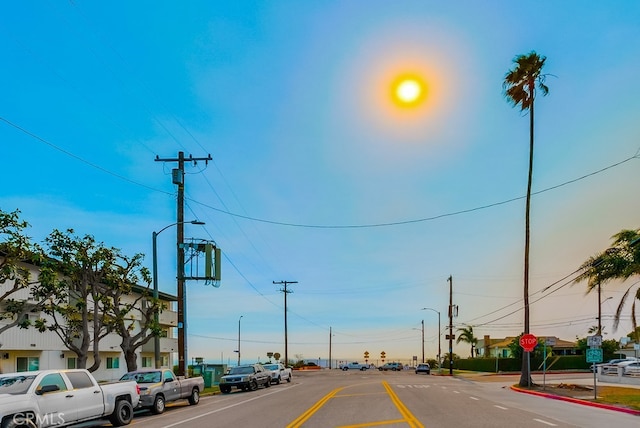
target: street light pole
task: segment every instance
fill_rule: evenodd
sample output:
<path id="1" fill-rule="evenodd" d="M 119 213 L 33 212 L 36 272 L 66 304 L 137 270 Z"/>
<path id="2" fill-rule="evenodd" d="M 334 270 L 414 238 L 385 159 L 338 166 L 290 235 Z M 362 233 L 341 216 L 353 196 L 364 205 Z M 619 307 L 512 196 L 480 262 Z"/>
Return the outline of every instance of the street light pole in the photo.
<path id="1" fill-rule="evenodd" d="M 241 343 L 241 320 L 243 316 L 241 315 L 238 321 L 238 362 L 238 366 L 240 365 L 241 355 L 241 347 L 240 349 Z"/>
<path id="2" fill-rule="evenodd" d="M 422 308 L 422 310 L 429 310 L 437 313 L 438 315 L 438 353 L 437 357 L 438 361 L 438 368 L 440 372 L 441 366 L 441 318 L 440 312 L 434 309 L 430 308 Z"/>
<path id="3" fill-rule="evenodd" d="M 424 345 L 425 347 L 424 332 L 424 320 L 421 320 L 422 336 L 422 363 L 426 362 L 425 361 L 425 352 Z"/>
<path id="4" fill-rule="evenodd" d="M 154 322 L 157 329 L 159 321 L 159 309 L 158 301 L 159 297 L 158 280 L 157 255 L 157 236 L 162 232 L 168 228 L 186 222 L 176 222 L 166 226 L 159 231 L 152 233 L 152 266 L 153 296 L 156 307 L 154 313 Z M 160 338 L 157 333 L 154 337 L 154 365 L 156 369 L 161 368 L 160 345 Z M 201 221 L 193 220 L 185 223 L 197 225 L 204 225 L 205 223 Z"/>

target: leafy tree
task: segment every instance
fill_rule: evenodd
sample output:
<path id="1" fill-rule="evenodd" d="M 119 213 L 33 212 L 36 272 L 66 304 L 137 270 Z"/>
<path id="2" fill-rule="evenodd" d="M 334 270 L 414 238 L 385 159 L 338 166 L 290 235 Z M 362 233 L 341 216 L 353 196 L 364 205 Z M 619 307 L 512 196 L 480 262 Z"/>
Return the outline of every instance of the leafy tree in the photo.
<path id="1" fill-rule="evenodd" d="M 549 91 L 548 87 L 544 84 L 546 75 L 541 72 L 547 58 L 539 55 L 532 50 L 529 54 L 516 56 L 513 60 L 514 66 L 505 76 L 503 84 L 504 96 L 515 107 L 520 107 L 521 112 L 529 111 L 529 155 L 528 180 L 526 197 L 525 220 L 524 274 L 524 333 L 530 333 L 529 304 L 529 266 L 530 244 L 530 207 L 533 171 L 534 141 L 534 102 L 538 90 L 545 97 Z M 520 386 L 531 385 L 530 372 L 523 354 L 523 360 Z"/>
<path id="2" fill-rule="evenodd" d="M 587 294 L 614 280 L 620 280 L 624 281 L 635 276 L 640 276 L 640 229 L 634 230 L 623 230 L 613 236 L 613 242 L 611 247 L 585 261 L 580 267 L 581 272 L 573 283 L 587 282 Z M 640 341 L 640 335 L 636 315 L 636 301 L 640 301 L 640 287 L 636 281 L 628 286 L 621 298 L 615 314 L 613 327 L 615 332 L 619 324 L 621 315 L 628 298 L 632 295 L 631 316 L 636 342 Z"/>
<path id="3" fill-rule="evenodd" d="M 25 235 L 25 230 L 29 226 L 27 222 L 20 219 L 20 211 L 5 212 L 0 209 L 0 319 L 11 320 L 0 327 L 0 334 L 13 327 L 27 328 L 31 325 L 31 321 L 25 315 L 31 312 L 39 312 L 43 304 L 43 299 L 37 299 L 31 294 L 30 286 L 36 282 L 31 280 L 31 274 L 28 268 L 24 267 L 23 263 L 33 264 L 38 262 L 40 255 L 40 250 L 38 246 L 30 242 L 30 238 Z M 40 275 L 45 276 L 51 272 L 45 271 Z"/>
<path id="4" fill-rule="evenodd" d="M 463 342 L 467 343 L 471 345 L 471 358 L 475 357 L 475 349 L 478 342 L 478 338 L 474 337 L 473 326 L 469 326 L 465 327 L 459 328 L 456 331 L 460 333 L 456 340 L 456 344 Z"/>
<path id="5" fill-rule="evenodd" d="M 67 348 L 76 354 L 78 367 L 94 371 L 100 367 L 101 360 L 99 350 L 99 343 L 101 339 L 118 329 L 118 318 L 114 312 L 107 309 L 112 307 L 113 292 L 108 287 L 125 282 L 115 280 L 119 273 L 117 264 L 123 257 L 118 249 L 106 247 L 103 243 L 99 243 L 89 234 L 81 238 L 75 235 L 71 228 L 64 232 L 55 230 L 44 240 L 50 256 L 44 262 L 45 267 L 59 274 L 37 284 L 33 288 L 33 293 L 40 298 L 48 298 L 42 310 L 49 316 L 50 320 L 41 319 L 36 325 L 40 331 L 53 331 Z M 87 368 L 87 362 L 90 351 L 93 355 L 93 365 Z"/>
<path id="6" fill-rule="evenodd" d="M 151 277 L 147 268 L 141 266 L 143 255 L 137 254 L 130 258 L 116 251 L 117 261 L 105 278 L 104 286 L 101 290 L 103 297 L 99 301 L 100 312 L 107 315 L 111 320 L 110 324 L 122 339 L 120 346 L 123 351 L 128 371 L 137 371 L 137 350 L 156 336 L 161 335 L 161 328 L 155 318 L 156 310 L 160 311 L 165 308 L 160 307 L 159 301 L 152 298 L 149 288 L 151 281 Z M 147 286 L 136 293 L 137 297 L 133 299 L 123 299 L 124 296 L 132 296 L 133 286 L 143 281 Z M 136 332 L 136 325 L 140 327 Z"/>

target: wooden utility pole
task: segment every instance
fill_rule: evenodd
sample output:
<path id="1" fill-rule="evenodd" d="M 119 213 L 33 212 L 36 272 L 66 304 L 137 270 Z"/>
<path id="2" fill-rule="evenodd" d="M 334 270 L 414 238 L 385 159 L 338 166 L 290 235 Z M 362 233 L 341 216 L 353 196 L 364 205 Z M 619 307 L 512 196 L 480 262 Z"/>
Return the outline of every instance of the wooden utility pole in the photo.
<path id="1" fill-rule="evenodd" d="M 287 289 L 287 284 L 297 284 L 297 281 L 273 281 L 273 284 L 285 286 L 280 291 L 284 293 L 284 328 L 285 350 L 285 366 L 289 365 L 288 354 L 288 348 L 287 325 L 287 294 L 292 293 L 292 291 Z"/>
<path id="2" fill-rule="evenodd" d="M 186 331 L 187 327 L 186 304 L 186 294 L 184 274 L 184 178 L 184 168 L 185 160 L 196 164 L 198 160 L 207 162 L 213 158 L 209 155 L 205 158 L 194 158 L 190 155 L 187 159 L 184 155 L 184 152 L 180 151 L 177 158 L 168 158 L 162 159 L 156 156 L 155 161 L 162 162 L 178 162 L 178 168 L 172 170 L 172 182 L 177 185 L 177 268 L 178 328 L 178 370 L 176 374 L 179 376 L 187 376 L 187 340 Z"/>
<path id="3" fill-rule="evenodd" d="M 453 333 L 453 325 L 452 321 L 453 317 L 453 312 L 454 310 L 452 300 L 452 275 L 448 279 L 450 287 L 450 291 L 449 314 L 449 374 L 452 375 L 453 373 L 453 353 L 452 349 L 453 339 L 454 338 Z"/>

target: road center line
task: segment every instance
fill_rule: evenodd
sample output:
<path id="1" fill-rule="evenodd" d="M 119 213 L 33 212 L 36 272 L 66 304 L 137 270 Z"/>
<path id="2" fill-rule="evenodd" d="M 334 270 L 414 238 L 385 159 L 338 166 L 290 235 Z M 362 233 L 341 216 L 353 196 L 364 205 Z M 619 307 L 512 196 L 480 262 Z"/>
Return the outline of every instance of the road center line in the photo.
<path id="1" fill-rule="evenodd" d="M 494 405 L 494 407 L 504 410 L 508 410 L 508 408 L 502 406 L 496 405 Z"/>

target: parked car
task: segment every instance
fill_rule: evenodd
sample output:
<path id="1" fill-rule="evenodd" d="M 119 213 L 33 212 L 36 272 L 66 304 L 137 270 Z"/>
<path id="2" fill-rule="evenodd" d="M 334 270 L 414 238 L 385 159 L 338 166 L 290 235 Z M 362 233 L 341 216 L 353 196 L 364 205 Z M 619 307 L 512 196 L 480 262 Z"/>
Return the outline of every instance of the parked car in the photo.
<path id="1" fill-rule="evenodd" d="M 640 375 L 640 361 L 629 361 L 625 363 L 624 362 L 619 364 L 623 367 L 623 374 L 628 375 Z"/>
<path id="2" fill-rule="evenodd" d="M 378 368 L 379 371 L 385 371 L 389 370 L 394 371 L 399 371 L 403 370 L 403 365 L 400 363 L 394 362 L 390 362 L 392 363 L 386 363 Z"/>
<path id="3" fill-rule="evenodd" d="M 428 375 L 430 374 L 430 365 L 427 363 L 419 363 L 415 369 L 415 374 L 424 373 Z"/>
<path id="4" fill-rule="evenodd" d="M 47 370 L 0 374 L 0 427 L 25 426 L 66 426 L 92 420 L 107 418 L 115 427 L 129 424 L 133 418 L 133 410 L 139 401 L 139 388 L 135 382 L 122 382 L 99 384 L 87 370 L 81 369 L 72 370 Z"/>
<path id="5" fill-rule="evenodd" d="M 285 379 L 287 382 L 291 382 L 292 376 L 292 372 L 291 368 L 286 367 L 281 363 L 274 363 L 270 364 L 264 364 L 263 366 L 266 370 L 270 372 L 271 376 L 271 382 L 278 384 Z"/>
<path id="6" fill-rule="evenodd" d="M 243 391 L 252 390 L 256 390 L 261 384 L 265 387 L 271 387 L 271 373 L 264 368 L 261 364 L 251 364 L 249 365 L 242 365 L 231 368 L 227 374 L 221 377 L 219 386 L 222 393 L 230 393 L 233 386 L 234 387 Z"/>
<path id="7" fill-rule="evenodd" d="M 352 370 L 359 370 L 363 371 L 369 369 L 368 365 L 364 364 L 361 364 L 357 362 L 352 362 L 345 364 L 340 367 L 343 371 Z"/>
<path id="8" fill-rule="evenodd" d="M 623 359 L 615 359 L 611 360 L 607 363 L 602 365 L 602 374 L 618 374 L 618 367 L 637 361 L 637 359 L 633 357 L 628 357 Z"/>
<path id="9" fill-rule="evenodd" d="M 199 403 L 200 394 L 204 388 L 204 378 L 198 377 L 179 379 L 170 369 L 145 369 L 143 370 L 129 372 L 122 376 L 120 380 L 131 380 L 136 381 L 140 388 L 140 408 L 149 408 L 153 414 L 160 414 L 164 412 L 166 403 L 176 401 L 182 399 L 187 399 L 191 405 L 195 405 Z"/>

